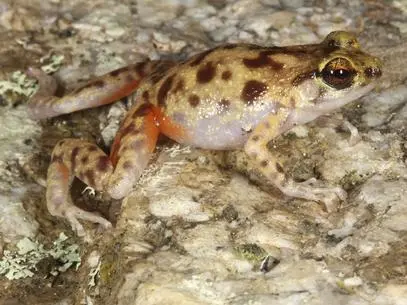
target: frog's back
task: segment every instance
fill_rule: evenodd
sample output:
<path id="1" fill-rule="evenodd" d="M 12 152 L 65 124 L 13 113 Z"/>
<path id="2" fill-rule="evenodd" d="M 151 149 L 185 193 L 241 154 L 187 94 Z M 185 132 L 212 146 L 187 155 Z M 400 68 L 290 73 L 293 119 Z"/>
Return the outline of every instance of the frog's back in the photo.
<path id="1" fill-rule="evenodd" d="M 251 44 L 229 44 L 212 49 L 196 55 L 188 60 L 177 64 L 163 72 L 153 73 L 152 77 L 146 79 L 146 85 L 141 87 L 140 91 L 143 91 L 143 87 L 150 91 L 149 95 L 153 97 L 152 102 L 165 109 L 170 113 L 174 105 L 177 109 L 180 103 L 187 107 L 197 108 L 215 100 L 224 104 L 224 100 L 240 102 L 244 104 L 253 104 L 256 92 L 261 93 L 261 87 L 268 87 L 272 85 L 284 88 L 290 87 L 295 77 L 305 71 L 310 70 L 312 65 L 316 67 L 322 54 L 319 45 L 314 45 L 287 47 L 273 47 L 269 48 Z M 278 93 L 273 89 L 268 93 Z M 254 80 L 258 86 L 254 85 Z"/>

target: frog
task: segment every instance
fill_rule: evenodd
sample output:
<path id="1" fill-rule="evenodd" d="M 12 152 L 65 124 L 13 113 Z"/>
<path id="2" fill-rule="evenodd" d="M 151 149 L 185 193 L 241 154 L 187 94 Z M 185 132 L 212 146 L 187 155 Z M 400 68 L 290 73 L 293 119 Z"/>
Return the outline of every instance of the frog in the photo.
<path id="1" fill-rule="evenodd" d="M 52 77 L 35 68 L 30 68 L 27 73 L 38 80 L 39 88 L 26 105 L 31 118 L 39 120 L 112 103 L 132 94 L 136 100 L 124 118 L 115 137 L 109 155 L 94 143 L 80 139 L 62 139 L 54 147 L 47 173 L 46 200 L 48 211 L 54 216 L 66 219 L 77 234 L 83 236 L 85 231 L 81 221 L 90 221 L 109 229 L 113 224 L 103 217 L 81 209 L 72 202 L 69 189 L 75 177 L 96 191 L 104 192 L 114 199 L 124 198 L 130 193 L 148 165 L 160 133 L 181 144 L 209 150 L 226 150 L 243 149 L 252 163 L 266 179 L 286 196 L 317 202 L 330 206 L 335 202 L 345 201 L 347 193 L 339 186 L 322 185 L 317 187 L 309 181 L 297 182 L 286 174 L 284 168 L 268 148 L 268 143 L 296 126 L 305 124 L 330 113 L 363 96 L 376 87 L 382 74 L 382 63 L 379 59 L 363 51 L 355 34 L 345 31 L 335 31 L 328 34 L 320 43 L 288 46 L 263 46 L 247 43 L 231 43 L 218 46 L 195 55 L 183 61 L 159 60 L 147 60 L 117 69 L 97 78 L 61 97 L 55 96 L 56 82 Z"/>

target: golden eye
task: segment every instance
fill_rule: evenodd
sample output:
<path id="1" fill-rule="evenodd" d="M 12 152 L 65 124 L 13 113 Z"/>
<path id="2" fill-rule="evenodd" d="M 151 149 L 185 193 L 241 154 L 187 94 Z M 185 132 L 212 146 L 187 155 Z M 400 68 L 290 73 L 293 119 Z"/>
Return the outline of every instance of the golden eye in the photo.
<path id="1" fill-rule="evenodd" d="M 347 88 L 351 86 L 356 73 L 349 61 L 343 58 L 335 58 L 326 64 L 322 71 L 320 73 L 324 82 L 331 87 L 339 90 Z"/>

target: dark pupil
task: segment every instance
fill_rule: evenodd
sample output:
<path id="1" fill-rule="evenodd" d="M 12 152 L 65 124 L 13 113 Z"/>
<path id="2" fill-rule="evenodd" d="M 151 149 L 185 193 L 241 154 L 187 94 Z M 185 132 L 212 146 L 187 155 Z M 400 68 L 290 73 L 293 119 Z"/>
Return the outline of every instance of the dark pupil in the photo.
<path id="1" fill-rule="evenodd" d="M 332 66 L 328 64 L 322 71 L 322 77 L 325 83 L 332 87 L 336 89 L 344 89 L 349 87 L 353 84 L 352 83 L 354 76 L 354 71 L 345 69 L 343 68 L 338 68 L 336 69 L 332 67 Z"/>
<path id="2" fill-rule="evenodd" d="M 337 69 L 335 70 L 330 70 L 331 75 L 336 78 L 343 79 L 345 79 L 349 77 L 350 76 L 350 72 L 347 70 L 341 69 Z"/>

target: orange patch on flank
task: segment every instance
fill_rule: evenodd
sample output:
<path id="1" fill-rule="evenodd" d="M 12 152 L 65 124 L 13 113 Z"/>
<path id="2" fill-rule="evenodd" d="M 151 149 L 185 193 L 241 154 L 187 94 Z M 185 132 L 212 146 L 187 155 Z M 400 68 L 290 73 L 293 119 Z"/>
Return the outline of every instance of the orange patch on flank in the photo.
<path id="1" fill-rule="evenodd" d="M 160 132 L 172 139 L 178 142 L 183 143 L 186 138 L 186 133 L 184 129 L 179 125 L 171 121 L 168 117 L 164 116 L 160 108 L 158 107 L 153 107 L 153 111 L 155 115 L 156 122 L 158 123 Z"/>
<path id="2" fill-rule="evenodd" d="M 164 116 L 161 111 L 159 107 L 151 106 L 151 110 L 144 116 L 143 121 L 143 125 L 142 132 L 144 133 L 148 151 L 153 152 L 156 146 L 156 144 L 159 134 L 162 133 L 172 139 L 181 143 L 185 140 L 186 136 L 185 130 L 180 126 L 171 121 L 168 117 Z M 121 135 L 120 130 L 114 140 L 111 150 L 110 156 L 110 160 L 115 167 L 119 159 L 118 152 L 120 148 L 121 139 Z M 132 114 L 134 111 L 127 115 L 127 119 L 131 120 Z M 125 120 L 122 126 L 128 126 L 129 122 Z"/>
<path id="3" fill-rule="evenodd" d="M 144 125 L 144 132 L 146 136 L 145 140 L 147 141 L 147 147 L 149 152 L 153 152 L 156 146 L 157 141 L 160 131 L 156 124 L 156 120 L 155 115 L 153 112 L 151 112 L 145 116 Z"/>
<path id="4" fill-rule="evenodd" d="M 58 168 L 57 167 L 57 171 L 61 174 L 63 181 L 67 182 L 69 180 L 70 172 L 67 166 L 63 164 L 57 164 Z"/>

